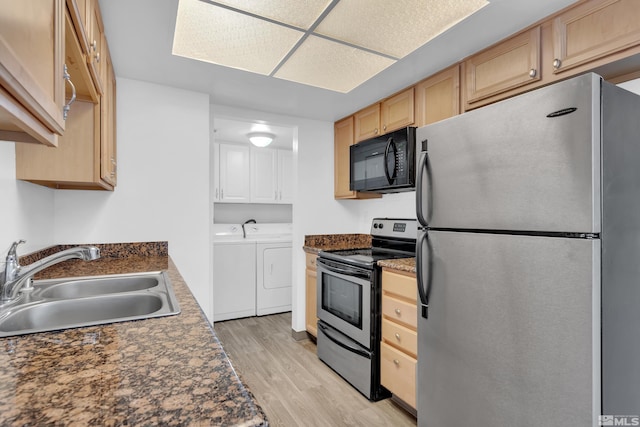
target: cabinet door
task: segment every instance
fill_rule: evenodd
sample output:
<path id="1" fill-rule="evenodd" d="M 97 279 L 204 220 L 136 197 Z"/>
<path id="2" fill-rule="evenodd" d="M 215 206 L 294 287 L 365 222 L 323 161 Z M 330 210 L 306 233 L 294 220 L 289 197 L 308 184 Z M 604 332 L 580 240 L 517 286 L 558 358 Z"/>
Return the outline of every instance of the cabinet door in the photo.
<path id="1" fill-rule="evenodd" d="M 213 188 L 214 186 L 213 194 L 213 198 L 214 202 L 218 202 L 221 200 L 220 193 L 220 143 L 213 143 L 213 159 L 212 164 L 214 165 L 213 172 Z"/>
<path id="2" fill-rule="evenodd" d="M 354 114 L 355 133 L 354 134 L 356 143 L 376 136 L 380 134 L 380 104 L 375 104 Z"/>
<path id="3" fill-rule="evenodd" d="M 413 87 L 392 97 L 382 102 L 380 111 L 382 128 L 381 134 L 385 134 L 392 131 L 408 126 L 414 123 L 414 89 Z"/>
<path id="4" fill-rule="evenodd" d="M 103 93 L 104 87 L 102 79 L 104 72 L 102 68 L 103 66 L 104 47 L 103 43 L 104 39 L 104 31 L 99 7 L 98 0 L 89 0 L 89 50 L 87 57 L 87 61 L 89 65 L 89 69 L 94 80 L 96 88 L 101 95 Z"/>
<path id="5" fill-rule="evenodd" d="M 305 316 L 306 328 L 307 332 L 314 336 L 317 336 L 317 297 L 316 293 L 317 271 L 308 268 L 306 269 L 305 282 L 306 293 Z"/>
<path id="6" fill-rule="evenodd" d="M 467 108 L 473 108 L 475 103 L 491 96 L 516 88 L 528 85 L 538 81 L 541 77 L 540 68 L 540 27 L 535 27 L 470 58 L 464 62 L 465 71 L 466 95 Z"/>
<path id="7" fill-rule="evenodd" d="M 350 153 L 349 148 L 354 142 L 354 117 L 352 116 L 334 124 L 334 195 L 336 199 L 341 198 L 355 198 L 355 192 L 349 189 L 350 183 Z"/>
<path id="8" fill-rule="evenodd" d="M 293 202 L 293 182 L 294 178 L 293 173 L 293 158 L 292 151 L 286 150 L 278 150 L 278 202 L 280 203 L 289 204 Z"/>
<path id="9" fill-rule="evenodd" d="M 0 10 L 0 139 L 18 141 L 37 142 L 47 145 L 57 146 L 57 135 L 63 134 L 65 126 L 62 111 L 64 104 L 64 0 L 22 0 L 18 1 L 3 1 Z"/>
<path id="10" fill-rule="evenodd" d="M 640 45 L 640 3 L 636 0 L 591 0 L 583 3 L 562 14 L 553 20 L 554 56 L 554 73 L 561 73 L 584 64 L 624 50 L 631 47 Z"/>
<path id="11" fill-rule="evenodd" d="M 251 175 L 251 203 L 274 203 L 278 200 L 277 177 L 277 150 L 265 148 L 257 148 L 251 147 L 251 167 L 250 171 Z"/>
<path id="12" fill-rule="evenodd" d="M 101 99 L 102 112 L 101 113 L 101 125 L 102 129 L 101 146 L 101 178 L 108 183 L 115 187 L 117 182 L 117 166 L 116 143 L 116 79 L 110 57 L 107 53 L 104 57 L 106 73 L 105 84 L 105 92 Z M 105 45 L 105 53 L 108 52 Z"/>
<path id="13" fill-rule="evenodd" d="M 78 37 L 83 53 L 88 54 L 89 50 L 88 20 L 90 15 L 89 10 L 89 2 L 92 0 L 66 0 L 67 7 L 70 13 L 72 20 L 72 24 Z"/>
<path id="14" fill-rule="evenodd" d="M 250 150 L 248 146 L 244 146 L 228 144 L 220 144 L 220 201 L 234 203 L 246 203 L 250 202 Z"/>
<path id="15" fill-rule="evenodd" d="M 459 66 L 456 65 L 421 82 L 416 85 L 416 116 L 415 125 L 419 127 L 452 117 L 456 115 L 460 114 L 460 107 Z"/>

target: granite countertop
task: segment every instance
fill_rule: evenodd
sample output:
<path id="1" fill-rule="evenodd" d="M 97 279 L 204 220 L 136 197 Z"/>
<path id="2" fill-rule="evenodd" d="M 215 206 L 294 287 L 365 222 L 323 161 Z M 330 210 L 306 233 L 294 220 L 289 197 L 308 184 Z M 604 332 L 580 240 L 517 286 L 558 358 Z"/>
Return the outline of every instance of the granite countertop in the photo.
<path id="1" fill-rule="evenodd" d="M 381 260 L 377 262 L 378 265 L 385 268 L 412 273 L 416 274 L 416 261 L 415 256 L 411 258 L 392 259 L 386 260 Z"/>
<path id="2" fill-rule="evenodd" d="M 305 252 L 318 254 L 322 250 L 335 250 L 346 249 L 367 248 L 371 247 L 372 239 L 371 235 L 365 234 L 326 234 L 324 235 L 306 235 L 303 248 Z"/>
<path id="3" fill-rule="evenodd" d="M 264 413 L 249 390 L 237 376 L 215 334 L 176 267 L 166 252 L 166 242 L 160 242 L 156 247 L 143 244 L 123 245 L 99 245 L 103 258 L 89 262 L 72 260 L 44 270 L 48 278 L 167 270 L 182 312 L 173 316 L 4 338 L 0 338 L 0 425 L 59 425 L 78 426 L 95 425 L 106 426 L 125 425 L 230 426 L 234 425 L 251 426 L 268 425 Z M 55 252 L 65 247 L 56 247 L 50 251 Z"/>

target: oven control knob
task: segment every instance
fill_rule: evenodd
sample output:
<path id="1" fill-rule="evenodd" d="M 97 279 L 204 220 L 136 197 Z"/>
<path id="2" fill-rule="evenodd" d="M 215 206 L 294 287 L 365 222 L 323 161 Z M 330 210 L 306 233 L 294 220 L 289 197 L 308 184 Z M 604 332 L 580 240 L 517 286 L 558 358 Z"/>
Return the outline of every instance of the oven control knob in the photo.
<path id="1" fill-rule="evenodd" d="M 379 229 L 382 229 L 383 228 L 383 224 L 381 224 L 383 223 L 379 224 Z"/>
<path id="2" fill-rule="evenodd" d="M 374 229 L 377 229 L 378 228 L 378 224 L 376 223 L 373 224 Z"/>

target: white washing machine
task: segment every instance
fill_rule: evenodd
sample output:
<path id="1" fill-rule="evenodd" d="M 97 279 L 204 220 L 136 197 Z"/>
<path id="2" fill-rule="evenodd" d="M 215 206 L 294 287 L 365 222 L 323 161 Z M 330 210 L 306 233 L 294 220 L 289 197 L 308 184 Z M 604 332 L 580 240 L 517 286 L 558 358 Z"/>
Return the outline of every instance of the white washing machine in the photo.
<path id="1" fill-rule="evenodd" d="M 214 233 L 213 250 L 214 254 L 213 279 L 213 292 L 214 322 L 258 315 L 272 314 L 291 310 L 292 276 L 291 224 L 263 224 L 246 224 L 244 237 L 241 224 L 214 224 Z"/>
<path id="2" fill-rule="evenodd" d="M 214 322 L 252 316 L 256 316 L 256 246 L 254 241 L 243 238 L 242 230 L 239 224 L 214 224 L 213 257 L 214 261 L 213 274 L 213 292 Z"/>

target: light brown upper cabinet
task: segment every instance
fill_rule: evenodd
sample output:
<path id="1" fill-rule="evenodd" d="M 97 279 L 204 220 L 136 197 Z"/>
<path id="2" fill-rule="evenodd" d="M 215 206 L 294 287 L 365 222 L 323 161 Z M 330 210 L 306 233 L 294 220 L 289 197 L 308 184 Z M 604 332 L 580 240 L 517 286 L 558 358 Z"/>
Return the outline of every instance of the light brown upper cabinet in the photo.
<path id="1" fill-rule="evenodd" d="M 75 81 L 76 101 L 70 105 L 64 134 L 59 137 L 59 145 L 56 149 L 34 144 L 16 143 L 16 178 L 52 188 L 67 189 L 79 189 L 112 190 L 116 184 L 116 116 L 115 78 L 108 51 L 104 50 L 103 58 L 105 70 L 105 93 L 101 95 L 97 92 L 94 81 L 89 70 L 89 63 L 71 16 L 78 8 L 69 8 L 66 13 L 65 40 L 65 61 L 72 81 Z M 102 49 L 107 49 L 105 41 Z M 71 96 L 70 90 L 66 97 Z"/>
<path id="2" fill-rule="evenodd" d="M 0 9 L 0 140 L 34 142 L 52 146 L 58 145 L 57 136 L 64 132 L 65 126 L 63 115 L 65 85 L 64 72 L 64 0 L 22 0 L 18 1 L 4 1 Z"/>
<path id="3" fill-rule="evenodd" d="M 88 31 L 89 49 L 87 59 L 89 66 L 89 70 L 94 80 L 97 91 L 102 95 L 104 87 L 103 78 L 105 74 L 104 67 L 105 42 L 104 31 L 98 0 L 88 0 L 88 23 L 89 27 Z"/>
<path id="4" fill-rule="evenodd" d="M 354 116 L 350 116 L 334 124 L 334 195 L 335 199 L 349 199 L 378 198 L 382 195 L 375 193 L 363 193 L 350 190 L 350 146 L 354 144 Z"/>
<path id="5" fill-rule="evenodd" d="M 540 27 L 536 26 L 505 41 L 469 58 L 463 63 L 465 80 L 465 92 L 466 110 L 481 105 L 480 101 L 495 95 L 517 88 L 523 87 L 539 81 L 541 77 L 540 66 L 541 33 Z"/>
<path id="6" fill-rule="evenodd" d="M 606 58 L 633 47 L 640 46 L 640 0 L 591 0 L 578 5 L 553 19 L 553 72 L 557 74 Z M 593 67 L 601 64 L 589 64 Z"/>
<path id="7" fill-rule="evenodd" d="M 380 102 L 364 109 L 354 114 L 355 126 L 355 142 L 359 142 L 364 140 L 396 130 L 414 123 L 414 88 L 412 87 L 406 90 Z"/>
<path id="8" fill-rule="evenodd" d="M 418 83 L 415 87 L 415 101 L 416 109 L 415 126 L 420 127 L 429 124 L 460 114 L 460 105 L 459 64 L 452 67 Z"/>

